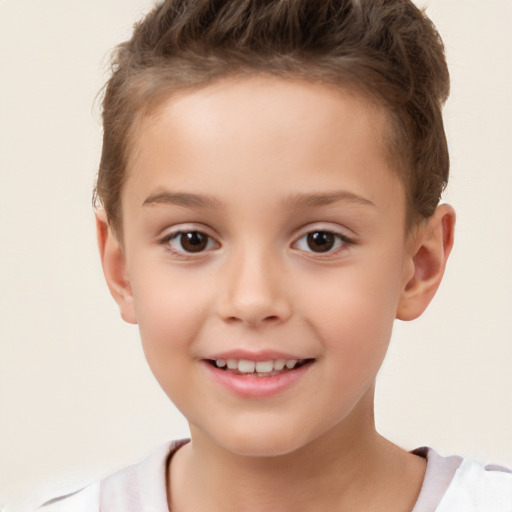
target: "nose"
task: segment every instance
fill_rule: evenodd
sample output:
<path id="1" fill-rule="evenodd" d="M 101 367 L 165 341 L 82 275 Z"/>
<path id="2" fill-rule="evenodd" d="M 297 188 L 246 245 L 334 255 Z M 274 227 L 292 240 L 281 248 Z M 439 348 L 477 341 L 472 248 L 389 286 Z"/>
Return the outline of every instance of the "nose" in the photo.
<path id="1" fill-rule="evenodd" d="M 292 310 L 290 302 L 286 292 L 284 271 L 271 255 L 266 255 L 261 251 L 253 251 L 247 250 L 242 254 L 238 253 L 226 262 L 226 268 L 222 274 L 218 297 L 217 310 L 218 315 L 226 322 L 244 324 L 248 326 L 257 327 L 269 324 L 278 324 L 286 321 L 291 316 Z"/>

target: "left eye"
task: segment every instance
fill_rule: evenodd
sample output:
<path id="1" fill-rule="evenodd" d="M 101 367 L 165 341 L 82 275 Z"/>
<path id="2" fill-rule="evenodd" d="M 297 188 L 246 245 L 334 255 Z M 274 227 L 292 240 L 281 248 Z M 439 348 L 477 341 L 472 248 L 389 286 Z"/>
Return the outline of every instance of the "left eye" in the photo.
<path id="1" fill-rule="evenodd" d="M 325 253 L 339 248 L 349 241 L 347 238 L 339 234 L 328 231 L 320 231 L 309 232 L 298 240 L 295 245 L 299 250 L 318 253 Z"/>
<path id="2" fill-rule="evenodd" d="M 165 242 L 175 251 L 181 253 L 199 253 L 213 248 L 217 246 L 216 242 L 206 234 L 199 231 L 184 231 L 175 233 L 166 238 Z"/>

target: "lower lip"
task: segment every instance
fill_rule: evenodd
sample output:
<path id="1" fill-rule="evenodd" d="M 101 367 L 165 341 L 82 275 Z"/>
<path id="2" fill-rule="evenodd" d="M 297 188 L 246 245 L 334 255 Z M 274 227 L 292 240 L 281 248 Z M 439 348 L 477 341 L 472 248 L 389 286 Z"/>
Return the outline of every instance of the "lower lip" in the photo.
<path id="1" fill-rule="evenodd" d="M 261 377 L 235 374 L 215 367 L 209 363 L 203 360 L 203 364 L 215 381 L 229 391 L 243 398 L 267 398 L 278 394 L 298 383 L 306 374 L 314 362 L 308 363 L 296 369 L 290 370 L 274 376 L 266 377 Z"/>

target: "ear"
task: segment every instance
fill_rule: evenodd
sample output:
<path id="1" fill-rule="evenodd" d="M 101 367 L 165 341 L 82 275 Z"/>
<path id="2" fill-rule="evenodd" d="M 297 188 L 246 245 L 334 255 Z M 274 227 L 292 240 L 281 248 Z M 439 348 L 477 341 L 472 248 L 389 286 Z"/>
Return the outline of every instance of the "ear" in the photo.
<path id="1" fill-rule="evenodd" d="M 126 263 L 123 248 L 112 231 L 111 227 L 107 219 L 106 213 L 103 208 L 96 209 L 96 218 L 97 240 L 104 274 L 111 294 L 119 306 L 121 315 L 124 320 L 129 323 L 137 324 L 134 307 L 132 290 L 127 276 Z"/>
<path id="2" fill-rule="evenodd" d="M 422 314 L 434 296 L 441 282 L 449 255 L 453 246 L 454 237 L 455 213 L 451 206 L 445 204 L 438 207 L 434 213 L 425 224 L 420 226 L 415 234 L 411 236 L 409 259 L 412 276 L 406 280 L 398 305 L 396 317 L 401 320 L 413 320 Z"/>

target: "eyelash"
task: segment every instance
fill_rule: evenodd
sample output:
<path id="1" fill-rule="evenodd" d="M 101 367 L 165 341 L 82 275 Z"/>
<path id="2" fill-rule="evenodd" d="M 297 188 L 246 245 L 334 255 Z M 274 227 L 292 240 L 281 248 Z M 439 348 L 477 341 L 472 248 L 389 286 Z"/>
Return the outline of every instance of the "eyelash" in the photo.
<path id="1" fill-rule="evenodd" d="M 191 229 L 189 230 L 180 230 L 170 233 L 162 238 L 159 242 L 170 252 L 184 258 L 188 258 L 201 255 L 205 252 L 213 248 L 217 248 L 219 245 L 213 238 L 202 231 Z M 206 245 L 198 251 L 187 251 L 182 244 L 183 240 L 181 238 L 185 235 L 193 235 L 206 238 Z M 181 250 L 176 248 L 171 244 L 176 239 L 183 249 Z"/>
<path id="2" fill-rule="evenodd" d="M 341 251 L 345 250 L 350 246 L 355 244 L 354 240 L 341 233 L 327 229 L 314 229 L 309 231 L 296 240 L 293 245 L 303 252 L 314 255 L 309 257 L 320 258 L 328 258 L 337 254 Z M 325 242 L 325 237 L 327 237 L 327 244 L 334 244 L 328 247 L 325 251 L 316 251 L 312 250 L 308 243 L 312 240 L 308 238 L 319 234 L 323 236 Z M 301 241 L 302 241 L 309 246 L 306 248 L 297 247 Z"/>
<path id="3" fill-rule="evenodd" d="M 316 258 L 327 258 L 355 244 L 354 240 L 341 233 L 332 230 L 324 229 L 314 229 L 305 233 L 292 244 L 292 248 L 295 248 L 303 252 L 315 255 Z M 191 230 L 179 230 L 168 234 L 160 240 L 160 244 L 173 254 L 185 258 L 192 258 L 204 255 L 205 252 L 220 247 L 220 244 L 207 234 L 199 230 L 189 229 Z M 205 237 L 205 245 L 197 251 L 188 251 L 183 246 L 183 235 L 188 235 L 190 239 L 194 236 Z M 306 248 L 297 246 L 303 241 L 307 244 L 313 240 L 307 238 L 312 236 L 321 234 L 324 238 L 320 243 L 334 244 L 323 251 L 312 251 L 310 245 Z M 181 250 L 172 245 L 171 241 L 177 241 L 181 246 Z M 327 242 L 324 241 L 327 237 Z"/>

